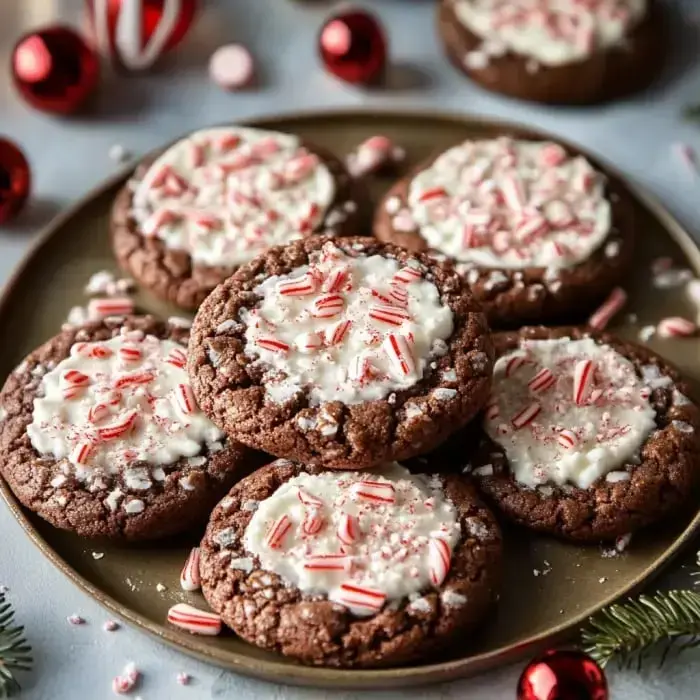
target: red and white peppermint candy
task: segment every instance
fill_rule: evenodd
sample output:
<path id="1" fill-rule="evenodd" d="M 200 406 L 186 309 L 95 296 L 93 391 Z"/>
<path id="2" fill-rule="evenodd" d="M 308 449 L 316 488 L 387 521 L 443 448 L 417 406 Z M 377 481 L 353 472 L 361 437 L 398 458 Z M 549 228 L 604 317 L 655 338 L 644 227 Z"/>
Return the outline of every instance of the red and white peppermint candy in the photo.
<path id="1" fill-rule="evenodd" d="M 695 335 L 698 331 L 698 326 L 694 323 L 682 317 L 669 317 L 661 320 L 657 326 L 657 333 L 661 338 L 684 337 L 690 337 Z"/>
<path id="2" fill-rule="evenodd" d="M 103 420 L 109 415 L 109 410 L 108 406 L 104 403 L 98 403 L 91 406 L 88 411 L 88 421 L 94 424 L 98 424 Z"/>
<path id="3" fill-rule="evenodd" d="M 167 616 L 167 620 L 170 624 L 194 634 L 209 636 L 216 636 L 221 632 L 222 626 L 221 618 L 216 614 L 209 611 L 204 611 L 184 603 L 180 603 L 171 607 L 168 611 Z"/>
<path id="4" fill-rule="evenodd" d="M 426 190 L 418 196 L 418 201 L 423 202 L 430 202 L 447 198 L 450 195 L 444 187 L 433 187 Z"/>
<path id="5" fill-rule="evenodd" d="M 286 343 L 271 336 L 260 336 L 255 339 L 255 344 L 260 348 L 274 352 L 285 354 L 289 352 L 290 346 Z"/>
<path id="6" fill-rule="evenodd" d="M 107 426 L 102 427 L 97 430 L 98 437 L 103 441 L 107 441 L 120 438 L 129 432 L 133 428 L 136 421 L 137 415 L 137 411 L 131 411 L 126 414 L 117 422 Z"/>
<path id="7" fill-rule="evenodd" d="M 166 207 L 161 207 L 154 212 L 146 219 L 142 225 L 142 231 L 145 236 L 150 237 L 156 237 L 162 227 L 175 222 L 180 218 L 176 212 Z"/>
<path id="8" fill-rule="evenodd" d="M 404 308 L 408 307 L 409 294 L 404 285 L 394 284 L 389 291 L 388 296 L 391 304 Z"/>
<path id="9" fill-rule="evenodd" d="M 189 384 L 181 383 L 176 386 L 174 391 L 176 403 L 179 409 L 183 414 L 188 415 L 192 414 L 197 410 L 197 406 L 192 388 Z"/>
<path id="10" fill-rule="evenodd" d="M 519 429 L 525 427 L 531 423 L 537 416 L 541 412 L 542 408 L 540 404 L 536 402 L 533 402 L 518 413 L 510 420 L 514 428 Z"/>
<path id="11" fill-rule="evenodd" d="M 567 429 L 563 429 L 558 432 L 557 439 L 558 444 L 562 446 L 567 449 L 572 449 L 577 446 L 578 440 L 576 434 L 572 431 Z"/>
<path id="12" fill-rule="evenodd" d="M 416 370 L 416 365 L 411 346 L 407 339 L 402 335 L 391 333 L 386 336 L 382 344 L 382 347 L 392 364 L 399 374 L 406 377 L 415 374 Z"/>
<path id="13" fill-rule="evenodd" d="M 118 298 L 114 297 L 106 299 L 93 299 L 88 302 L 88 316 L 95 319 L 112 316 L 126 315 L 134 313 L 134 301 L 130 298 Z"/>
<path id="14" fill-rule="evenodd" d="M 195 547 L 191 551 L 187 558 L 180 575 L 180 585 L 183 590 L 190 592 L 198 590 L 201 586 L 201 579 L 199 567 L 200 565 L 200 551 L 199 547 Z"/>
<path id="15" fill-rule="evenodd" d="M 365 480 L 354 483 L 351 487 L 350 491 L 354 498 L 371 502 L 391 504 L 396 502 L 396 495 L 394 486 L 389 482 L 383 482 L 368 480 Z"/>
<path id="16" fill-rule="evenodd" d="M 334 598 L 335 601 L 357 611 L 366 612 L 379 612 L 382 608 L 386 600 L 386 595 L 379 590 L 348 583 L 340 584 L 338 593 Z"/>
<path id="17" fill-rule="evenodd" d="M 187 359 L 185 351 L 179 348 L 173 348 L 169 353 L 165 359 L 165 362 L 177 368 L 183 369 L 186 365 Z"/>
<path id="18" fill-rule="evenodd" d="M 521 179 L 515 176 L 507 176 L 504 180 L 501 186 L 501 193 L 506 204 L 511 209 L 519 211 L 523 209 L 526 203 L 526 195 L 524 185 Z"/>
<path id="19" fill-rule="evenodd" d="M 71 348 L 71 356 L 77 356 L 95 359 L 106 359 L 112 356 L 113 352 L 109 347 L 99 343 L 87 343 L 81 342 L 74 344 Z"/>
<path id="20" fill-rule="evenodd" d="M 248 49 L 239 44 L 229 44 L 218 48 L 210 57 L 208 70 L 211 80 L 224 90 L 236 90 L 246 87 L 252 81 L 254 74 L 254 61 Z"/>
<path id="21" fill-rule="evenodd" d="M 344 265 L 342 266 L 337 266 L 330 271 L 322 286 L 322 290 L 329 293 L 338 292 L 342 290 L 349 278 L 349 270 L 348 266 Z"/>
<path id="22" fill-rule="evenodd" d="M 325 524 L 325 520 L 317 509 L 311 508 L 305 512 L 301 525 L 301 529 L 303 534 L 311 536 L 318 534 L 323 528 Z"/>
<path id="23" fill-rule="evenodd" d="M 351 381 L 361 383 L 370 379 L 373 375 L 375 371 L 370 358 L 369 354 L 365 352 L 362 352 L 351 358 L 348 369 L 348 376 Z"/>
<path id="24" fill-rule="evenodd" d="M 268 531 L 265 538 L 265 544 L 272 549 L 280 549 L 287 535 L 290 531 L 292 527 L 292 522 L 288 515 L 284 514 L 273 522 Z"/>
<path id="25" fill-rule="evenodd" d="M 573 400 L 576 405 L 584 405 L 592 387 L 595 371 L 595 363 L 591 360 L 579 360 L 574 367 L 573 388 Z"/>
<path id="26" fill-rule="evenodd" d="M 556 383 L 556 377 L 549 368 L 543 368 L 528 382 L 528 386 L 531 391 L 536 394 L 542 393 L 552 388 Z"/>
<path id="27" fill-rule="evenodd" d="M 306 296 L 315 293 L 317 289 L 317 283 L 316 279 L 313 275 L 306 273 L 300 277 L 292 280 L 284 281 L 277 283 L 277 290 L 281 296 L 296 297 Z"/>
<path id="28" fill-rule="evenodd" d="M 371 305 L 368 314 L 371 319 L 389 325 L 397 327 L 401 326 L 404 322 L 410 320 L 411 316 L 407 311 L 392 305 Z"/>
<path id="29" fill-rule="evenodd" d="M 122 695 L 127 694 L 135 687 L 138 677 L 134 680 L 129 676 L 121 676 L 121 675 L 114 678 L 112 682 L 112 691 L 116 694 Z"/>
<path id="30" fill-rule="evenodd" d="M 118 355 L 120 359 L 126 362 L 137 362 L 141 360 L 143 356 L 143 354 L 140 348 L 132 345 L 124 345 L 118 349 Z"/>
<path id="31" fill-rule="evenodd" d="M 307 332 L 309 333 L 304 333 L 299 336 L 295 343 L 297 349 L 303 353 L 311 353 L 319 350 L 324 347 L 324 340 L 321 334 L 316 332 Z"/>
<path id="32" fill-rule="evenodd" d="M 130 386 L 144 385 L 152 382 L 155 378 L 155 373 L 148 371 L 141 371 L 125 374 L 120 376 L 115 380 L 113 385 L 115 389 L 119 389 Z"/>
<path id="33" fill-rule="evenodd" d="M 543 145 L 540 151 L 540 161 L 544 166 L 551 167 L 555 167 L 563 163 L 566 159 L 566 152 L 563 147 L 555 143 L 548 143 Z"/>
<path id="34" fill-rule="evenodd" d="M 496 399 L 490 399 L 485 408 L 485 415 L 487 420 L 494 420 L 500 417 L 500 408 Z"/>
<path id="35" fill-rule="evenodd" d="M 322 318 L 331 318 L 339 314 L 343 311 L 345 303 L 344 299 L 340 294 L 334 293 L 328 293 L 320 296 L 312 303 L 312 313 L 315 317 Z"/>
<path id="36" fill-rule="evenodd" d="M 549 229 L 549 223 L 546 218 L 536 212 L 531 214 L 524 216 L 515 228 L 514 232 L 515 238 L 523 243 L 528 243 L 547 233 Z"/>
<path id="37" fill-rule="evenodd" d="M 80 441 L 75 446 L 71 452 L 68 460 L 73 464 L 80 465 L 85 465 L 95 447 L 93 443 L 86 441 Z"/>
<path id="38" fill-rule="evenodd" d="M 534 365 L 534 363 L 526 357 L 521 355 L 511 355 L 506 362 L 504 371 L 505 377 L 510 377 L 523 368 Z"/>
<path id="39" fill-rule="evenodd" d="M 325 330 L 325 338 L 327 346 L 333 346 L 341 344 L 350 329 L 352 322 L 349 320 L 343 320 L 332 325 Z"/>
<path id="40" fill-rule="evenodd" d="M 318 165 L 318 158 L 315 154 L 307 153 L 302 153 L 295 157 L 286 164 L 285 171 L 285 177 L 288 181 L 297 182 L 308 176 Z"/>
<path id="41" fill-rule="evenodd" d="M 223 223 L 220 217 L 210 213 L 198 211 L 188 214 L 188 219 L 198 228 L 203 232 L 206 233 L 220 229 Z"/>
<path id="42" fill-rule="evenodd" d="M 421 280 L 423 276 L 421 271 L 409 265 L 402 268 L 395 273 L 392 279 L 392 283 L 409 284 L 416 281 Z"/>
<path id="43" fill-rule="evenodd" d="M 340 519 L 337 532 L 338 538 L 343 544 L 350 545 L 357 541 L 360 535 L 359 524 L 356 516 L 347 513 L 343 513 Z"/>
<path id="44" fill-rule="evenodd" d="M 318 498 L 304 489 L 300 487 L 297 492 L 297 496 L 300 502 L 309 507 L 314 508 L 319 508 L 324 506 L 323 502 Z"/>
<path id="45" fill-rule="evenodd" d="M 618 287 L 611 292 L 608 298 L 591 316 L 588 321 L 588 325 L 595 329 L 600 330 L 604 329 L 610 321 L 624 306 L 627 300 L 627 294 L 622 288 Z"/>
<path id="46" fill-rule="evenodd" d="M 90 382 L 90 377 L 78 370 L 72 369 L 71 370 L 67 370 L 61 374 L 61 384 L 73 387 L 86 387 Z"/>
<path id="47" fill-rule="evenodd" d="M 349 556 L 342 554 L 327 554 L 325 555 L 317 555 L 308 557 L 304 559 L 303 568 L 310 571 L 346 571 L 351 567 L 352 560 Z"/>
<path id="48" fill-rule="evenodd" d="M 430 539 L 428 547 L 428 558 L 430 577 L 431 583 L 435 586 L 440 586 L 446 578 L 450 570 L 452 554 L 450 546 L 443 538 L 435 537 Z"/>

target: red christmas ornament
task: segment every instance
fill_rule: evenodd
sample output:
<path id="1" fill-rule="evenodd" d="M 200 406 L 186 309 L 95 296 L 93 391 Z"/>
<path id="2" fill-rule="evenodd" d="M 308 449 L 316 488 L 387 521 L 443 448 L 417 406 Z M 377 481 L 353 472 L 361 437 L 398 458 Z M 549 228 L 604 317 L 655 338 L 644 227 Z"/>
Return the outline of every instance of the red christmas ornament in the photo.
<path id="1" fill-rule="evenodd" d="M 0 224 L 5 223 L 20 211 L 29 195 L 31 179 L 30 167 L 22 151 L 12 142 L 6 139 L 0 138 Z"/>
<path id="2" fill-rule="evenodd" d="M 551 650 L 536 658 L 525 668 L 518 683 L 517 700 L 608 700 L 608 690 L 606 678 L 600 666 L 589 656 L 581 652 L 570 650 Z"/>
<path id="3" fill-rule="evenodd" d="M 339 78 L 347 82 L 368 84 L 375 81 L 384 70 L 387 49 L 385 37 L 382 27 L 372 14 L 361 10 L 349 10 L 335 15 L 325 22 L 319 34 L 319 51 L 326 69 Z"/>
<path id="4" fill-rule="evenodd" d="M 197 7 L 197 0 L 86 0 L 94 34 L 95 44 L 99 51 L 112 59 L 114 63 L 128 70 L 136 71 L 148 68 L 164 53 L 176 47 L 186 36 L 193 22 Z"/>
<path id="5" fill-rule="evenodd" d="M 40 110 L 57 114 L 69 114 L 78 110 L 93 93 L 97 85 L 99 77 L 99 61 L 96 54 L 74 30 L 61 26 L 53 26 L 29 33 L 20 38 L 13 50 L 11 66 L 14 84 L 24 99 L 31 105 Z"/>

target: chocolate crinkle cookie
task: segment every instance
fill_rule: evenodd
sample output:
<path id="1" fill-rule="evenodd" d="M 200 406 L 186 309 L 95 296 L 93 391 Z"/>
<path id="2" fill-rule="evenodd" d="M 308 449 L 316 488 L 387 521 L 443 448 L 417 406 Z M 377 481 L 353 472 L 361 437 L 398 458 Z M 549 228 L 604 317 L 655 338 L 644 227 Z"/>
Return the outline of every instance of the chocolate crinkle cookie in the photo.
<path id="1" fill-rule="evenodd" d="M 374 233 L 381 240 L 451 261 L 463 276 L 494 327 L 516 327 L 528 323 L 570 322 L 583 318 L 606 297 L 629 267 L 634 247 L 634 207 L 625 186 L 614 177 L 604 174 L 578 153 L 554 142 L 504 136 L 479 140 L 467 140 L 433 157 L 390 189 L 375 212 Z"/>
<path id="2" fill-rule="evenodd" d="M 512 97 L 552 104 L 589 104 L 618 98 L 646 88 L 659 74 L 665 63 L 668 43 L 662 4 L 656 0 L 597 0 L 593 2 L 581 2 L 577 0 L 544 0 L 534 3 L 529 0 L 441 0 L 438 10 L 439 31 L 447 54 L 454 65 L 483 87 Z"/>
<path id="3" fill-rule="evenodd" d="M 428 451 L 470 420 L 481 409 L 488 395 L 492 371 L 492 347 L 486 320 L 461 277 L 450 268 L 427 257 L 367 238 L 331 239 L 316 237 L 267 251 L 219 286 L 201 306 L 193 324 L 188 367 L 197 398 L 204 412 L 232 438 L 277 456 L 338 469 L 364 468 Z"/>
<path id="4" fill-rule="evenodd" d="M 113 318 L 62 332 L 29 355 L 9 376 L 0 395 L 0 472 L 20 502 L 54 525 L 86 537 L 103 536 L 133 540 L 158 538 L 184 531 L 206 519 L 214 505 L 241 475 L 261 464 L 259 455 L 228 439 L 198 410 L 185 369 L 188 331 L 147 317 Z"/>
<path id="5" fill-rule="evenodd" d="M 687 503 L 700 478 L 700 410 L 690 397 L 690 389 L 675 369 L 651 351 L 609 335 L 575 328 L 550 329 L 539 327 L 494 336 L 499 360 L 495 364 L 493 393 L 485 410 L 481 443 L 466 468 L 495 507 L 521 525 L 568 539 L 589 542 L 612 539 L 659 520 Z"/>
<path id="6" fill-rule="evenodd" d="M 501 536 L 493 515 L 480 503 L 469 481 L 457 476 L 417 476 L 394 464 L 372 472 L 323 471 L 279 459 L 238 483 L 214 511 L 200 548 L 202 588 L 209 605 L 237 635 L 251 643 L 313 665 L 364 668 L 397 665 L 426 657 L 446 647 L 459 634 L 468 635 L 482 619 L 496 598 L 501 568 Z"/>
<path id="7" fill-rule="evenodd" d="M 313 234 L 354 235 L 363 221 L 368 204 L 361 184 L 350 177 L 341 161 L 330 153 L 291 134 L 236 126 L 196 131 L 167 148 L 162 154 L 141 164 L 117 197 L 112 210 L 112 245 L 120 266 L 152 294 L 187 309 L 195 310 L 213 288 L 239 267 L 270 247 Z"/>

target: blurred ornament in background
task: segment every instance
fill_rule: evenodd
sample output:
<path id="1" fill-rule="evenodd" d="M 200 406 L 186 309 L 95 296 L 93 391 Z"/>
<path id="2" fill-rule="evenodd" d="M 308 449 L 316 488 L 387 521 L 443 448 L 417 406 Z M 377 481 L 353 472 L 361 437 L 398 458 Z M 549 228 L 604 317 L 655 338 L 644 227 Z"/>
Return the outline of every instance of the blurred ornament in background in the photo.
<path id="1" fill-rule="evenodd" d="M 197 8 L 197 0 L 86 0 L 95 46 L 116 65 L 130 71 L 138 71 L 150 68 L 162 54 L 175 48 L 187 35 L 193 23 Z"/>
<path id="2" fill-rule="evenodd" d="M 536 658 L 527 665 L 519 680 L 517 691 L 517 700 L 609 700 L 608 689 L 605 674 L 597 663 L 585 653 L 573 650 L 550 650 Z"/>
<path id="3" fill-rule="evenodd" d="M 31 180 L 31 174 L 30 167 L 22 151 L 10 140 L 0 138 L 0 224 L 7 222 L 21 210 L 30 192 Z"/>
<path id="4" fill-rule="evenodd" d="M 21 37 L 12 51 L 11 71 L 14 84 L 22 97 L 34 108 L 54 114 L 70 114 L 78 110 L 94 92 L 99 79 L 99 60 L 97 55 L 73 29 L 62 26 L 51 26 L 28 33 Z"/>
<path id="5" fill-rule="evenodd" d="M 332 74 L 348 83 L 369 84 L 377 81 L 382 74 L 385 66 L 387 47 L 384 32 L 378 20 L 370 13 L 363 10 L 350 9 L 331 16 L 321 28 L 318 41 L 320 54 L 325 67 Z"/>

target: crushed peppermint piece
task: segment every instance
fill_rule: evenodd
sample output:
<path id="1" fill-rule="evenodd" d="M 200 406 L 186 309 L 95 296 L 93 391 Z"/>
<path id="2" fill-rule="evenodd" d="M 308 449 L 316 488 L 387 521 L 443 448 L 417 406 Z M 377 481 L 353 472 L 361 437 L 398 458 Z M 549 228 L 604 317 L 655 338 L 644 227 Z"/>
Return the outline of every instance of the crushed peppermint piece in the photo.
<path id="1" fill-rule="evenodd" d="M 167 589 L 167 587 L 163 584 L 159 582 L 156 585 L 156 590 L 161 593 L 166 591 Z"/>
<path id="2" fill-rule="evenodd" d="M 106 620 L 103 625 L 103 631 L 110 632 L 117 631 L 120 627 L 119 623 L 113 620 Z"/>
<path id="3" fill-rule="evenodd" d="M 94 550 L 91 554 L 93 559 L 96 560 L 100 560 L 105 556 L 103 552 L 94 552 Z"/>
<path id="4" fill-rule="evenodd" d="M 192 677 L 188 673 L 184 672 L 179 672 L 176 677 L 176 680 L 179 685 L 186 686 L 190 684 Z"/>
<path id="5" fill-rule="evenodd" d="M 67 620 L 71 625 L 78 626 L 83 625 L 87 622 L 84 618 L 76 614 L 71 614 L 73 615 L 68 616 Z"/>

